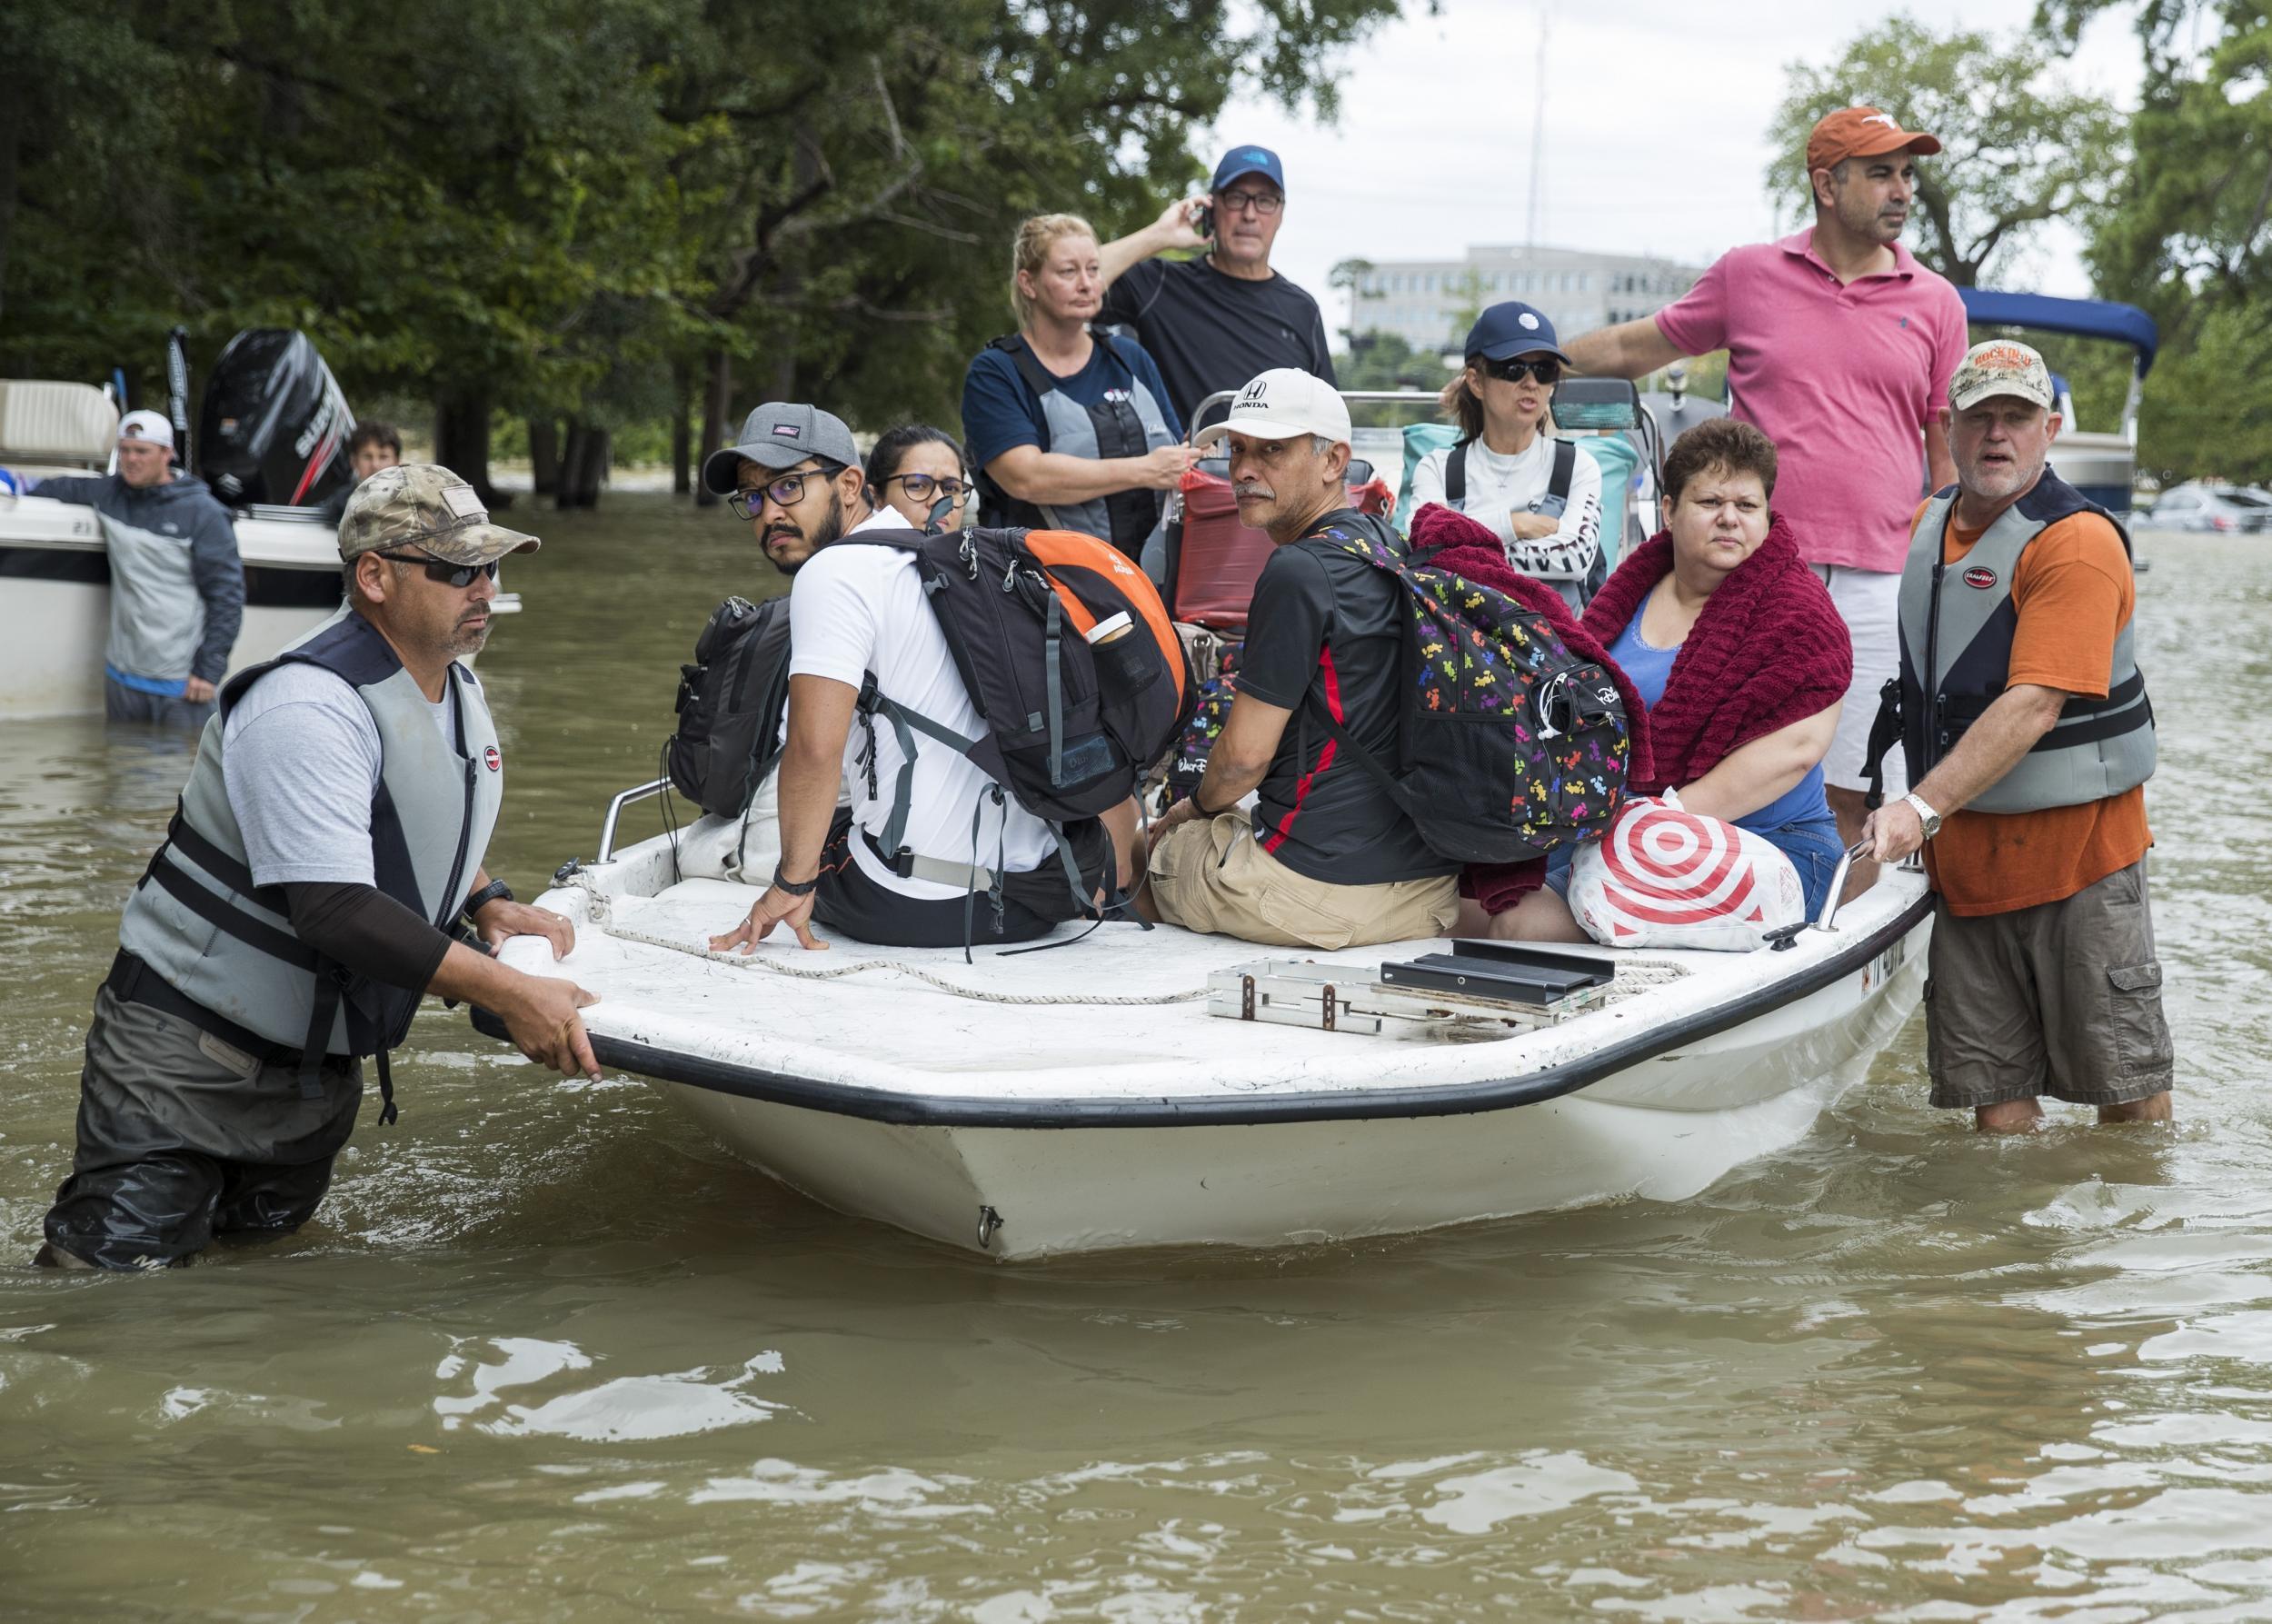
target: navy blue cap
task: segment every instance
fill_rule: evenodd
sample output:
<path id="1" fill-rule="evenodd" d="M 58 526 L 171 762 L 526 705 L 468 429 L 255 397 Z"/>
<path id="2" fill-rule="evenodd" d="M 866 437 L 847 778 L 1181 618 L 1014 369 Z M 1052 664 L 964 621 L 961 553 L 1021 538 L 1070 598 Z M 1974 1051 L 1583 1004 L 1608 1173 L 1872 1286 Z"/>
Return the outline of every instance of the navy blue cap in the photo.
<path id="1" fill-rule="evenodd" d="M 1546 314 L 1527 304 L 1510 300 L 1485 308 L 1470 329 L 1465 344 L 1464 355 L 1469 359 L 1503 360 L 1517 355 L 1540 353 L 1552 355 L 1568 365 L 1571 360 L 1559 346 L 1555 328 Z"/>
<path id="2" fill-rule="evenodd" d="M 1272 150 L 1259 146 L 1238 146 L 1227 153 L 1217 165 L 1210 184 L 1210 192 L 1221 192 L 1231 182 L 1250 174 L 1263 174 L 1275 184 L 1282 194 L 1286 190 L 1281 161 Z"/>

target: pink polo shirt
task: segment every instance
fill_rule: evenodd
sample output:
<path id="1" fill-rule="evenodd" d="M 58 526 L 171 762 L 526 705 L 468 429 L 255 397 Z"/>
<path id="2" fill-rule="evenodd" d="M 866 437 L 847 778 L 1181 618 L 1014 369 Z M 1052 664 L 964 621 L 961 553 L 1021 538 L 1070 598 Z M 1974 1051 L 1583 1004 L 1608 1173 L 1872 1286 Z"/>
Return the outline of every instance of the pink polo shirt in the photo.
<path id="1" fill-rule="evenodd" d="M 1812 228 L 1775 243 L 1738 247 L 1724 254 L 1683 297 L 1654 316 L 1660 333 L 1691 356 L 1727 348 L 1732 414 L 1759 427 L 1777 446 L 1779 470 L 1771 505 L 1788 520 L 1808 561 L 1893 573 L 1901 568 L 1926 477 L 1921 430 L 1936 419 L 1968 344 L 1966 314 L 1955 288 L 1896 243 L 1894 269 L 1842 285 L 1811 248 Z"/>

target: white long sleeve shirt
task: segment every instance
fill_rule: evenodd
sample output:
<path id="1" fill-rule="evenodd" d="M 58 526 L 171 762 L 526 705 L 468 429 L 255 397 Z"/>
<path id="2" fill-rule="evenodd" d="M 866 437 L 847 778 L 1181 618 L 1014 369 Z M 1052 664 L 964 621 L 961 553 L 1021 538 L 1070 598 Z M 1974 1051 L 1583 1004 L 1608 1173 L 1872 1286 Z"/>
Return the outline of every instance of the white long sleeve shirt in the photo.
<path id="1" fill-rule="evenodd" d="M 1458 508 L 1498 535 L 1514 568 L 1552 584 L 1576 608 L 1580 588 L 1600 552 L 1601 476 L 1599 463 L 1580 447 L 1575 460 L 1568 500 L 1554 533 L 1533 539 L 1517 539 L 1511 527 L 1514 513 L 1540 512 L 1550 483 L 1555 440 L 1540 433 L 1524 451 L 1509 457 L 1493 452 L 1480 439 L 1468 443 L 1464 497 Z M 1440 448 L 1428 454 L 1415 468 L 1412 483 L 1413 507 L 1430 502 L 1445 503 L 1445 469 L 1452 448 Z"/>

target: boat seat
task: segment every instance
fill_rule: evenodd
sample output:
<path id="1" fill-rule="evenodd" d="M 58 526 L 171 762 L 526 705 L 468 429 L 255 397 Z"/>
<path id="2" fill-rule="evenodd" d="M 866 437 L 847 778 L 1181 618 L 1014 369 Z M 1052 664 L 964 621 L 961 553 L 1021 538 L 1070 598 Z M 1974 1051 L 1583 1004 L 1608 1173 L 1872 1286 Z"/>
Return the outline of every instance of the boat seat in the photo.
<path id="1" fill-rule="evenodd" d="M 101 469 L 108 464 L 119 422 L 117 409 L 101 388 L 72 382 L 0 380 L 0 460 L 20 462 L 67 462 Z"/>

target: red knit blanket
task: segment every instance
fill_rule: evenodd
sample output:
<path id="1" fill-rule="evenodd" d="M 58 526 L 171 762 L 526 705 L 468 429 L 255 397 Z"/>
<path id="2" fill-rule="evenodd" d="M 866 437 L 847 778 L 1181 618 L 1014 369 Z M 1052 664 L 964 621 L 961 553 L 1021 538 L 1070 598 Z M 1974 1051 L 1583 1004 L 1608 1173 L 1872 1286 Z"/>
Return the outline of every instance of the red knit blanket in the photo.
<path id="1" fill-rule="evenodd" d="M 1853 675 L 1850 635 L 1827 589 L 1803 561 L 1784 519 L 1776 514 L 1762 545 L 1715 589 L 1675 659 L 1662 699 L 1649 713 L 1651 755 L 1646 768 L 1637 755 L 1628 792 L 1648 795 L 1692 782 L 1738 748 L 1814 714 L 1844 698 Z M 1673 564 L 1669 533 L 1660 533 L 1623 562 L 1588 606 L 1580 624 L 1602 644 L 1613 643 Z"/>
<path id="2" fill-rule="evenodd" d="M 1409 536 L 1413 553 L 1432 553 L 1427 562 L 1511 597 L 1526 608 L 1545 617 L 1574 654 L 1600 663 L 1611 673 L 1623 701 L 1631 731 L 1628 766 L 1629 779 L 1649 772 L 1651 754 L 1648 715 L 1641 698 L 1594 634 L 1580 623 L 1557 591 L 1510 563 L 1500 538 L 1474 519 L 1437 503 L 1421 506 L 1412 516 Z M 1512 864 L 1470 865 L 1462 875 L 1460 892 L 1477 899 L 1492 915 L 1505 911 L 1544 882 L 1544 858 Z"/>

